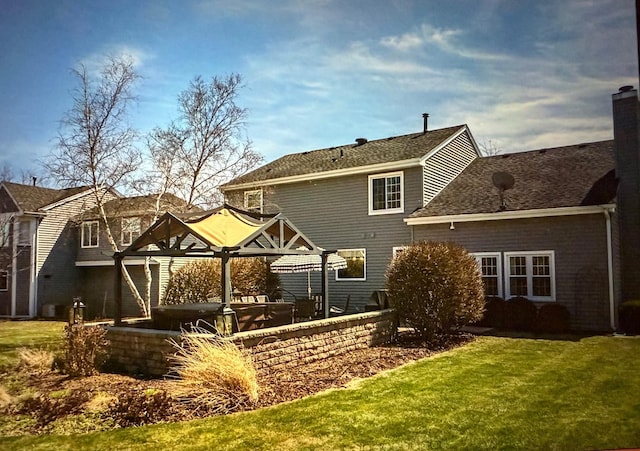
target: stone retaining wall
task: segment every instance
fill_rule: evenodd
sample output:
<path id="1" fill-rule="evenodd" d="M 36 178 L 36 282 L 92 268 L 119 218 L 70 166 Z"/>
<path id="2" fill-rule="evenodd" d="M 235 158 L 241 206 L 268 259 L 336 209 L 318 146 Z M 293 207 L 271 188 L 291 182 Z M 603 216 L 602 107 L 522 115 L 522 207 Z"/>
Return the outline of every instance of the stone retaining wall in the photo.
<path id="1" fill-rule="evenodd" d="M 396 332 L 395 310 L 384 310 L 332 318 L 234 334 L 230 339 L 247 349 L 251 349 L 256 370 L 260 372 L 283 368 L 319 360 L 346 352 L 388 342 Z M 166 374 L 168 369 L 168 359 L 175 351 L 169 340 L 180 341 L 180 332 L 139 328 L 130 325 L 123 327 L 106 327 L 107 337 L 110 341 L 110 364 L 115 369 L 132 374 L 142 374 L 152 376 L 160 376 Z"/>

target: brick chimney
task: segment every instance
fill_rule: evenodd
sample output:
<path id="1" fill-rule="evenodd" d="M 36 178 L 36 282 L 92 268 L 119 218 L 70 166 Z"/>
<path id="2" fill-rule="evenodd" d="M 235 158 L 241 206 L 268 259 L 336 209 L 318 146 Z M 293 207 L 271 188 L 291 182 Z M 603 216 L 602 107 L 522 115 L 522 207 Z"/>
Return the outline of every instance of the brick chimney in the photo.
<path id="1" fill-rule="evenodd" d="M 618 93 L 612 94 L 614 136 L 616 160 L 616 170 L 619 181 L 616 212 L 618 217 L 620 250 L 622 301 L 634 299 L 640 299 L 640 151 L 640 110 L 637 92 L 632 86 L 623 86 Z"/>

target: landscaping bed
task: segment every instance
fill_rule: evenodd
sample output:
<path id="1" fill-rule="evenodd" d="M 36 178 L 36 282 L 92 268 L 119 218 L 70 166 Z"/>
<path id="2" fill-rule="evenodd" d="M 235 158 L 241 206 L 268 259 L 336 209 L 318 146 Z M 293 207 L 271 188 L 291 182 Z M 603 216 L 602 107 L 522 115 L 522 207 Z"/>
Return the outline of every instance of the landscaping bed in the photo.
<path id="1" fill-rule="evenodd" d="M 185 392 L 178 381 L 169 378 L 161 379 L 138 379 L 128 376 L 106 373 L 80 378 L 71 378 L 54 371 L 26 372 L 13 370 L 0 374 L 0 384 L 9 388 L 18 378 L 32 395 L 30 401 L 19 408 L 7 408 L 2 416 L 6 421 L 0 422 L 0 436 L 49 433 L 64 434 L 73 434 L 153 423 L 182 421 L 219 414 L 218 410 L 211 410 L 210 406 L 194 406 L 193 393 L 189 393 L 188 401 L 180 394 Z M 332 388 L 345 387 L 354 380 L 365 378 L 467 342 L 473 338 L 469 335 L 459 335 L 436 349 L 428 349 L 414 341 L 411 335 L 403 334 L 393 343 L 384 346 L 362 349 L 290 369 L 258 375 L 259 397 L 257 402 L 249 405 L 240 402 L 238 406 L 227 406 L 224 413 L 265 407 L 301 398 Z"/>

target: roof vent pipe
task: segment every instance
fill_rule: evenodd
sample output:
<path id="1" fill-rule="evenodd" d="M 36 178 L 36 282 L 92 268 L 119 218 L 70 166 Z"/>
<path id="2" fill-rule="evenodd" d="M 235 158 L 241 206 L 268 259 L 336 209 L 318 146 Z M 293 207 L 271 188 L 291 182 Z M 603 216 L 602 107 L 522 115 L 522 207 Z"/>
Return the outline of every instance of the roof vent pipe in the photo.
<path id="1" fill-rule="evenodd" d="M 426 133 L 428 130 L 428 119 L 429 115 L 428 113 L 424 113 L 422 114 L 423 120 L 423 133 Z"/>
<path id="2" fill-rule="evenodd" d="M 356 142 L 358 146 L 360 146 L 368 142 L 366 138 L 358 138 L 354 141 Z"/>

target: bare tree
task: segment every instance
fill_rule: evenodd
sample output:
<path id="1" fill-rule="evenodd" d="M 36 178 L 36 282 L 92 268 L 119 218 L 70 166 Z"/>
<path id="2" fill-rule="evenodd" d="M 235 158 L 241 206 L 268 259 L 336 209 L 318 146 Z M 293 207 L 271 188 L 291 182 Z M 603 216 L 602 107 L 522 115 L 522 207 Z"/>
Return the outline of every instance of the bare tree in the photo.
<path id="1" fill-rule="evenodd" d="M 154 159 L 171 160 L 171 190 L 186 200 L 191 205 L 210 207 L 222 202 L 222 197 L 217 189 L 219 185 L 251 169 L 262 161 L 262 157 L 252 150 L 250 141 L 244 136 L 244 122 L 246 110 L 236 106 L 236 100 L 241 83 L 241 77 L 235 73 L 224 78 L 213 77 L 208 84 L 199 76 L 195 77 L 187 88 L 178 97 L 179 118 L 171 123 L 166 129 L 157 128 L 152 131 L 148 139 Z"/>
<path id="2" fill-rule="evenodd" d="M 45 165 L 51 175 L 60 185 L 67 186 L 87 185 L 91 187 L 109 244 L 115 253 L 119 250 L 117 242 L 111 231 L 109 221 L 104 207 L 105 203 L 113 197 L 113 191 L 116 187 L 125 185 L 141 164 L 141 154 L 133 145 L 138 133 L 127 124 L 128 107 L 136 100 L 133 91 L 134 85 L 140 77 L 136 72 L 131 58 L 110 56 L 104 65 L 97 80 L 93 80 L 86 67 L 82 65 L 72 71 L 78 80 L 78 86 L 73 92 L 73 106 L 64 116 L 56 150 L 49 157 Z M 143 315 L 148 316 L 147 304 L 140 295 L 128 271 L 123 266 L 123 276 Z"/>
<path id="3" fill-rule="evenodd" d="M 498 155 L 503 151 L 490 139 L 484 141 L 478 145 L 483 156 L 488 157 Z"/>

